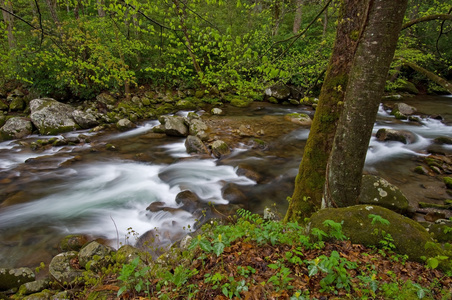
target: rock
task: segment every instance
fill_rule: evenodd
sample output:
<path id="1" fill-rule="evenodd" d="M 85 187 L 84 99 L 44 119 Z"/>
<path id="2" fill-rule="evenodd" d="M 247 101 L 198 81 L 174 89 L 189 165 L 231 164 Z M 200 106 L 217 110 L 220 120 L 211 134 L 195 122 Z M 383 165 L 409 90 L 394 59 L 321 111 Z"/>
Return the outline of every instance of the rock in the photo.
<path id="1" fill-rule="evenodd" d="M 18 293 L 22 295 L 28 295 L 40 292 L 48 288 L 49 288 L 50 284 L 48 279 L 42 279 L 36 281 L 28 282 L 20 286 Z"/>
<path id="2" fill-rule="evenodd" d="M 182 137 L 188 136 L 189 132 L 189 131 L 188 127 L 184 118 L 179 116 L 162 116 L 158 119 L 164 126 L 165 134 L 169 136 L 173 136 Z"/>
<path id="3" fill-rule="evenodd" d="M 293 123 L 298 124 L 304 126 L 309 126 L 312 124 L 312 120 L 311 119 L 307 114 L 297 113 L 290 113 L 292 114 L 285 115 L 284 118 L 289 121 Z"/>
<path id="4" fill-rule="evenodd" d="M 25 109 L 26 105 L 26 104 L 23 98 L 21 97 L 16 97 L 18 98 L 13 98 L 13 99 L 9 105 L 9 110 L 12 111 L 22 111 Z"/>
<path id="5" fill-rule="evenodd" d="M 392 115 L 396 115 L 398 113 L 405 115 L 403 116 L 408 116 L 413 114 L 416 113 L 417 109 L 416 108 L 401 102 L 399 103 L 395 103 L 393 108 L 391 112 Z"/>
<path id="6" fill-rule="evenodd" d="M 194 102 L 187 99 L 181 99 L 175 104 L 178 109 L 183 110 L 193 110 L 197 108 L 197 104 Z"/>
<path id="7" fill-rule="evenodd" d="M 233 106 L 241 108 L 245 108 L 250 106 L 253 101 L 254 100 L 245 97 L 239 96 L 233 96 L 230 102 L 232 106 Z"/>
<path id="8" fill-rule="evenodd" d="M 214 108 L 211 110 L 211 114 L 215 115 L 219 115 L 223 114 L 223 110 L 219 108 Z"/>
<path id="9" fill-rule="evenodd" d="M 408 255 L 409 259 L 419 262 L 424 263 L 423 256 L 430 257 L 434 257 L 438 255 L 444 255 L 442 249 L 437 245 L 433 244 L 434 241 L 425 228 L 415 221 L 382 207 L 371 205 L 358 205 L 344 208 L 329 208 L 320 210 L 311 216 L 310 220 L 309 229 L 318 228 L 328 233 L 328 228 L 322 223 L 327 220 L 331 220 L 339 223 L 343 222 L 342 227 L 342 232 L 349 238 L 352 243 L 361 244 L 368 246 L 378 246 L 381 240 L 383 240 L 382 231 L 392 236 L 395 247 L 395 252 L 402 255 Z M 388 221 L 387 225 L 375 220 L 372 215 Z M 426 248 L 426 243 L 432 243 L 432 246 Z"/>
<path id="10" fill-rule="evenodd" d="M 0 134 L 2 139 L 7 140 L 16 139 L 20 139 L 31 134 L 32 132 L 32 124 L 29 119 L 18 117 L 15 117 L 8 119 L 4 125 L 0 128 Z"/>
<path id="11" fill-rule="evenodd" d="M 416 95 L 419 94 L 419 91 L 414 84 L 408 81 L 400 79 L 397 80 L 397 85 L 395 89 L 395 91 L 399 92 L 403 92 L 412 94 Z"/>
<path id="12" fill-rule="evenodd" d="M 427 168 L 423 166 L 417 166 L 416 168 L 415 166 L 414 172 L 418 174 L 425 175 L 427 175 L 429 172 Z"/>
<path id="13" fill-rule="evenodd" d="M 424 217 L 425 220 L 429 222 L 434 222 L 440 219 L 444 219 L 445 217 L 445 213 L 440 212 L 436 211 L 429 211 Z"/>
<path id="14" fill-rule="evenodd" d="M 237 204 L 238 203 L 245 203 L 246 199 L 247 199 L 245 195 L 239 188 L 236 184 L 232 183 L 227 183 L 222 189 L 222 196 L 224 199 L 229 201 L 229 203 Z"/>
<path id="15" fill-rule="evenodd" d="M 187 153 L 192 154 L 190 153 L 201 154 L 209 154 L 209 152 L 207 148 L 199 137 L 195 136 L 189 135 L 185 141 L 185 145 Z"/>
<path id="16" fill-rule="evenodd" d="M 428 232 L 434 236 L 432 237 L 440 243 L 451 243 L 452 241 L 452 223 L 448 222 L 444 224 L 430 224 L 427 228 Z"/>
<path id="17" fill-rule="evenodd" d="M 378 130 L 376 134 L 376 138 L 380 141 L 396 141 L 401 142 L 405 144 L 409 144 L 414 142 L 416 141 L 416 137 L 412 132 L 405 130 L 398 130 L 383 128 L 382 128 Z"/>
<path id="18" fill-rule="evenodd" d="M 87 270 L 91 270 L 100 271 L 103 267 L 107 267 L 110 262 L 112 261 L 111 254 L 114 250 L 110 247 L 99 243 L 95 241 L 92 241 L 84 246 L 80 251 L 78 255 L 79 260 L 79 264 Z"/>
<path id="19" fill-rule="evenodd" d="M 240 125 L 237 131 L 234 132 L 238 133 L 241 137 L 254 137 L 258 135 L 252 130 L 252 129 L 250 125 L 246 125 L 242 124 L 243 125 Z"/>
<path id="20" fill-rule="evenodd" d="M 227 143 L 221 140 L 215 140 L 211 145 L 212 154 L 217 158 L 228 155 L 232 152 L 227 144 Z"/>
<path id="21" fill-rule="evenodd" d="M 286 100 L 290 97 L 291 93 L 290 89 L 286 86 L 282 85 L 275 85 L 266 89 L 265 90 L 265 94 L 266 96 L 275 98 L 277 100 L 282 101 Z"/>
<path id="22" fill-rule="evenodd" d="M 263 179 L 261 175 L 257 172 L 253 170 L 252 169 L 250 166 L 242 164 L 240 164 L 237 169 L 236 173 L 240 176 L 244 176 L 258 183 L 260 183 Z"/>
<path id="23" fill-rule="evenodd" d="M 79 110 L 75 110 L 74 112 L 73 110 L 72 116 L 77 124 L 83 129 L 87 129 L 95 127 L 99 125 L 99 123 L 96 119 L 96 118 L 92 113 Z"/>
<path id="24" fill-rule="evenodd" d="M 70 105 L 64 104 L 50 98 L 44 98 L 40 99 L 35 99 L 30 102 L 31 115 L 30 116 L 32 123 L 39 129 L 40 134 L 47 135 L 51 135 L 80 129 L 80 126 L 75 121 L 72 116 L 74 109 Z"/>
<path id="25" fill-rule="evenodd" d="M 189 134 L 192 135 L 197 136 L 202 140 L 206 140 L 208 139 L 208 135 L 206 132 L 208 129 L 208 127 L 206 123 L 199 119 L 193 119 L 190 121 L 189 128 Z"/>
<path id="26" fill-rule="evenodd" d="M 89 240 L 88 236 L 81 234 L 77 234 L 73 235 L 69 235 L 63 238 L 59 246 L 60 250 L 64 252 L 71 251 L 80 251 L 80 250 Z"/>
<path id="27" fill-rule="evenodd" d="M 170 247 L 172 243 L 171 239 L 168 232 L 161 232 L 156 229 L 153 229 L 148 231 L 139 237 L 136 243 L 135 247 L 140 250 L 148 252 L 153 258 L 156 258 L 167 251 Z"/>
<path id="28" fill-rule="evenodd" d="M 12 289 L 19 288 L 23 283 L 31 282 L 35 280 L 35 275 L 31 269 L 27 268 L 8 269 L 4 268 L 0 268 L 0 291 L 6 291 Z"/>
<path id="29" fill-rule="evenodd" d="M 9 105 L 5 103 L 5 102 L 0 99 L 0 111 L 8 111 L 9 109 Z"/>
<path id="30" fill-rule="evenodd" d="M 119 120 L 116 124 L 117 129 L 123 131 L 127 131 L 125 130 L 131 129 L 136 127 L 136 125 L 128 119 L 124 119 L 126 118 Z"/>
<path id="31" fill-rule="evenodd" d="M 361 190 L 359 198 L 359 204 L 369 204 L 381 206 L 391 210 L 405 215 L 408 211 L 409 206 L 409 202 L 406 197 L 400 190 L 400 189 L 390 183 L 384 179 L 376 176 L 368 175 L 364 175 L 362 179 Z"/>
<path id="32" fill-rule="evenodd" d="M 444 136 L 440 136 L 442 137 L 438 137 L 434 139 L 434 142 L 437 144 L 446 144 L 451 145 L 452 143 L 452 137 Z"/>
<path id="33" fill-rule="evenodd" d="M 130 245 L 123 245 L 117 250 L 116 255 L 116 262 L 122 264 L 130 264 L 136 257 L 140 257 L 144 254 L 140 250 Z"/>
<path id="34" fill-rule="evenodd" d="M 196 194 L 191 191 L 187 190 L 186 190 L 177 194 L 175 200 L 178 205 L 182 204 L 181 208 L 191 213 L 195 211 L 198 207 L 201 201 L 201 200 Z"/>
<path id="35" fill-rule="evenodd" d="M 61 284 L 65 285 L 70 283 L 74 281 L 78 277 L 82 276 L 83 271 L 74 267 L 77 266 L 77 251 L 70 251 L 68 252 L 64 252 L 59 254 L 53 258 L 49 265 L 49 271 L 51 276 L 57 281 Z"/>
<path id="36" fill-rule="evenodd" d="M 107 105 L 115 105 L 117 100 L 111 95 L 107 93 L 102 93 L 96 97 L 96 99 L 97 101 Z"/>
<path id="37" fill-rule="evenodd" d="M 445 177 L 444 176 L 443 181 L 448 189 L 452 189 L 452 177 Z"/>

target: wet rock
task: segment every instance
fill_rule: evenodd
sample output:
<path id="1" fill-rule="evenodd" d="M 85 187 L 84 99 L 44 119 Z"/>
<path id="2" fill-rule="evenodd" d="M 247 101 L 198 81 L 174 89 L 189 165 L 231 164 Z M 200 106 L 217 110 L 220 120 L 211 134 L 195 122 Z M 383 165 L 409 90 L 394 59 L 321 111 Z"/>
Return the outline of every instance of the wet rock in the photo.
<path id="1" fill-rule="evenodd" d="M 196 194 L 191 191 L 187 190 L 186 190 L 177 194 L 175 200 L 178 205 L 182 205 L 181 208 L 191 213 L 195 211 L 198 207 L 201 201 L 201 200 Z"/>
<path id="2" fill-rule="evenodd" d="M 391 113 L 393 115 L 398 119 L 407 119 L 408 117 L 409 116 L 413 114 L 417 111 L 417 109 L 411 106 L 404 103 L 395 103 Z"/>
<path id="3" fill-rule="evenodd" d="M 284 118 L 289 121 L 293 123 L 298 124 L 304 126 L 309 126 L 312 124 L 312 120 L 311 119 L 307 114 L 297 113 L 290 113 L 292 114 L 285 115 Z"/>
<path id="4" fill-rule="evenodd" d="M 237 203 L 244 203 L 247 199 L 245 195 L 236 184 L 232 183 L 227 183 L 222 189 L 222 197 L 230 203 L 236 204 Z"/>
<path id="5" fill-rule="evenodd" d="M 0 98 L 0 112 L 3 111 L 8 111 L 9 109 L 9 105 L 2 100 Z"/>
<path id="6" fill-rule="evenodd" d="M 140 257 L 140 258 L 144 256 L 144 253 L 137 248 L 133 246 L 129 245 L 123 245 L 117 250 L 116 255 L 116 262 L 119 263 L 124 264 L 128 264 L 132 262 L 135 258 Z"/>
<path id="7" fill-rule="evenodd" d="M 53 258 L 49 265 L 49 271 L 51 276 L 61 284 L 68 284 L 74 281 L 78 277 L 82 276 L 83 271 L 76 267 L 78 266 L 78 261 L 77 256 L 78 252 L 74 251 L 70 251 L 68 252 L 64 252 L 59 254 Z"/>
<path id="8" fill-rule="evenodd" d="M 250 125 L 245 125 L 243 124 L 239 126 L 238 130 L 233 131 L 233 132 L 238 134 L 242 137 L 253 137 L 257 135 L 252 129 Z"/>
<path id="9" fill-rule="evenodd" d="M 211 114 L 216 115 L 221 115 L 223 114 L 223 110 L 219 108 L 214 108 L 211 110 Z"/>
<path id="10" fill-rule="evenodd" d="M 3 140 L 20 139 L 31 134 L 32 132 L 32 124 L 29 119 L 18 117 L 14 117 L 7 120 L 5 124 L 0 128 L 0 135 Z"/>
<path id="11" fill-rule="evenodd" d="M 197 103 L 188 99 L 182 99 L 178 101 L 177 101 L 175 105 L 178 109 L 183 110 L 193 110 L 197 108 Z"/>
<path id="12" fill-rule="evenodd" d="M 76 130 L 81 128 L 75 121 L 72 116 L 74 109 L 70 105 L 64 104 L 50 98 L 44 98 L 40 99 L 35 99 L 30 102 L 31 115 L 30 116 L 32 122 L 42 135 L 51 135 Z"/>
<path id="13" fill-rule="evenodd" d="M 95 127 L 99 125 L 99 123 L 96 118 L 92 113 L 79 110 L 75 110 L 72 114 L 72 116 L 77 124 L 83 129 L 87 129 Z"/>
<path id="14" fill-rule="evenodd" d="M 231 105 L 236 107 L 243 108 L 249 107 L 253 101 L 254 100 L 241 96 L 233 96 L 230 100 Z"/>
<path id="15" fill-rule="evenodd" d="M 422 166 L 417 166 L 414 170 L 415 173 L 423 175 L 427 175 L 429 172 L 429 171 L 426 167 Z"/>
<path id="16" fill-rule="evenodd" d="M 106 267 L 112 262 L 111 253 L 115 251 L 110 247 L 99 243 L 96 241 L 92 241 L 84 246 L 80 251 L 78 255 L 80 265 L 88 270 L 100 271 L 102 267 Z"/>
<path id="17" fill-rule="evenodd" d="M 407 93 L 415 95 L 419 95 L 419 91 L 414 84 L 408 81 L 400 79 L 397 80 L 397 85 L 395 89 L 398 92 Z"/>
<path id="18" fill-rule="evenodd" d="M 428 222 L 434 222 L 440 219 L 444 219 L 445 217 L 445 213 L 436 211 L 429 211 L 424 217 L 424 219 Z"/>
<path id="19" fill-rule="evenodd" d="M 414 142 L 416 141 L 416 137 L 412 132 L 404 130 L 398 130 L 383 128 L 382 128 L 378 130 L 376 134 L 376 138 L 380 141 L 396 141 L 401 142 L 405 144 L 409 144 Z"/>
<path id="20" fill-rule="evenodd" d="M 429 224 L 427 228 L 427 229 L 431 235 L 432 234 L 433 238 L 436 240 L 440 243 L 451 243 L 452 241 L 452 223 L 449 221 L 447 222 L 435 224 Z"/>
<path id="21" fill-rule="evenodd" d="M 425 228 L 415 221 L 382 207 L 371 205 L 357 205 L 344 208 L 329 208 L 320 210 L 311 216 L 310 221 L 309 228 L 318 228 L 328 233 L 329 229 L 323 222 L 327 220 L 331 220 L 339 223 L 343 222 L 342 227 L 342 232 L 349 238 L 352 243 L 361 244 L 368 246 L 378 246 L 382 238 L 382 230 L 393 237 L 393 243 L 396 247 L 395 252 L 403 255 L 406 254 L 412 260 L 424 263 L 423 257 L 434 257 L 438 255 L 443 255 L 442 249 L 433 243 L 434 241 Z M 373 220 L 379 217 L 390 222 L 387 224 Z M 426 243 L 432 243 L 431 247 L 425 247 Z M 375 234 L 370 234 L 373 232 L 378 232 Z"/>
<path id="22" fill-rule="evenodd" d="M 172 243 L 170 233 L 166 231 L 160 231 L 156 229 L 153 229 L 148 231 L 139 237 L 135 245 L 135 247 L 140 250 L 148 252 L 153 258 L 157 258 L 164 253 L 169 249 Z"/>
<path id="23" fill-rule="evenodd" d="M 390 183 L 384 179 L 376 176 L 368 175 L 364 175 L 362 179 L 361 190 L 359 198 L 359 204 L 369 204 L 381 206 L 399 213 L 404 214 L 408 213 L 409 203 L 406 197 L 400 190 L 400 189 Z"/>
<path id="24" fill-rule="evenodd" d="M 199 119 L 193 119 L 190 121 L 189 128 L 189 134 L 194 136 L 198 136 L 201 140 L 206 140 L 208 139 L 208 135 L 206 132 L 208 129 L 208 127 L 206 123 Z"/>
<path id="25" fill-rule="evenodd" d="M 282 85 L 275 85 L 266 89 L 265 90 L 265 95 L 269 97 L 272 97 L 280 101 L 282 101 L 286 100 L 290 97 L 291 93 L 290 89 L 286 86 Z"/>
<path id="26" fill-rule="evenodd" d="M 36 280 L 35 279 L 35 275 L 31 269 L 27 268 L 8 269 L 4 268 L 0 268 L 0 291 L 5 291 L 17 288 L 21 286 L 22 284 Z"/>
<path id="27" fill-rule="evenodd" d="M 77 234 L 75 235 L 69 235 L 63 238 L 60 243 L 59 247 L 61 251 L 65 252 L 70 251 L 78 251 L 89 241 L 89 237 L 85 235 L 81 234 Z"/>
<path id="28" fill-rule="evenodd" d="M 188 136 L 189 132 L 188 125 L 187 127 L 186 121 L 183 117 L 177 116 L 162 116 L 159 118 L 160 124 L 161 122 L 164 126 L 165 132 L 166 135 L 171 136 L 183 137 Z"/>
<path id="29" fill-rule="evenodd" d="M 126 118 L 119 120 L 116 124 L 117 129 L 123 131 L 127 131 L 125 130 L 131 129 L 136 127 L 136 125 L 128 119 L 124 119 Z"/>
<path id="30" fill-rule="evenodd" d="M 164 209 L 167 203 L 160 201 L 156 201 L 154 202 L 153 202 L 145 209 L 152 212 L 158 212 Z"/>
<path id="31" fill-rule="evenodd" d="M 258 183 L 260 183 L 263 179 L 261 175 L 257 172 L 253 170 L 250 166 L 242 164 L 240 164 L 237 169 L 236 173 L 240 176 L 244 176 Z"/>
<path id="32" fill-rule="evenodd" d="M 185 141 L 185 145 L 187 153 L 192 154 L 190 153 L 201 154 L 209 154 L 209 152 L 207 148 L 199 137 L 195 136 L 189 135 Z"/>
<path id="33" fill-rule="evenodd" d="M 444 136 L 440 136 L 442 137 L 438 137 L 434 139 L 434 142 L 437 144 L 444 144 L 451 145 L 452 143 L 452 137 Z"/>
<path id="34" fill-rule="evenodd" d="M 219 158 L 223 156 L 229 155 L 232 152 L 227 144 L 227 143 L 221 140 L 215 140 L 211 145 L 212 154 L 216 157 Z"/>

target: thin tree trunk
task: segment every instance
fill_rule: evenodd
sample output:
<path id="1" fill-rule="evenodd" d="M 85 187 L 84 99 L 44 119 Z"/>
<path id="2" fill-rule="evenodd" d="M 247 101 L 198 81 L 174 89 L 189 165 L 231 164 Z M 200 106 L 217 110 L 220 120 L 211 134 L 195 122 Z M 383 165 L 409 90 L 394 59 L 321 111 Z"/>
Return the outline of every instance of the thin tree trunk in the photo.
<path id="1" fill-rule="evenodd" d="M 106 13 L 103 7 L 104 7 L 104 0 L 97 0 L 97 4 L 98 16 L 102 18 L 106 16 Z"/>
<path id="2" fill-rule="evenodd" d="M 344 207 L 358 204 L 363 168 L 370 138 L 381 98 L 383 94 L 389 68 L 393 57 L 407 4 L 407 0 L 374 0 L 370 2 L 368 21 L 362 39 L 359 43 L 350 74 L 344 103 L 344 110 L 340 118 L 327 168 L 327 179 L 325 183 L 324 205 L 330 207 Z"/>
<path id="3" fill-rule="evenodd" d="M 297 34 L 301 27 L 302 19 L 302 7 L 304 0 L 297 0 L 296 3 L 296 9 L 294 18 L 293 29 L 293 33 L 296 34 Z"/>
<path id="4" fill-rule="evenodd" d="M 323 27 L 323 37 L 325 37 L 327 32 L 328 24 L 328 10 L 329 9 L 325 10 L 324 14 Z"/>
<path id="5" fill-rule="evenodd" d="M 57 11 L 56 0 L 45 0 L 46 4 L 50 12 L 52 18 L 55 23 L 58 24 L 60 23 L 59 20 L 57 13 Z"/>
<path id="6" fill-rule="evenodd" d="M 2 13 L 4 21 L 6 25 L 8 42 L 8 45 L 10 49 L 15 48 L 16 42 L 13 32 L 14 26 L 14 17 L 10 14 L 2 10 Z M 4 8 L 10 12 L 12 13 L 13 11 L 13 4 L 11 0 L 4 2 Z"/>
<path id="7" fill-rule="evenodd" d="M 186 20 L 186 11 L 184 6 L 183 10 L 180 6 L 179 0 L 173 0 L 173 2 L 176 6 L 177 13 L 178 13 L 182 31 L 183 31 L 185 39 L 186 39 L 187 47 L 188 52 L 192 60 L 194 68 L 198 75 L 202 75 L 202 70 L 198 62 L 197 61 L 196 56 L 193 51 L 192 44 L 189 35 L 185 20 Z"/>
<path id="8" fill-rule="evenodd" d="M 343 2 L 340 13 L 341 17 L 337 29 L 337 35 L 322 88 L 308 139 L 304 151 L 298 174 L 295 181 L 295 189 L 290 201 L 288 210 L 285 217 L 285 221 L 302 221 L 321 206 L 327 161 L 331 150 L 339 116 L 342 110 L 345 90 L 348 80 L 348 75 L 352 64 L 354 52 L 356 48 L 358 39 L 366 17 L 366 5 L 362 5 L 363 0 L 348 0 Z"/>

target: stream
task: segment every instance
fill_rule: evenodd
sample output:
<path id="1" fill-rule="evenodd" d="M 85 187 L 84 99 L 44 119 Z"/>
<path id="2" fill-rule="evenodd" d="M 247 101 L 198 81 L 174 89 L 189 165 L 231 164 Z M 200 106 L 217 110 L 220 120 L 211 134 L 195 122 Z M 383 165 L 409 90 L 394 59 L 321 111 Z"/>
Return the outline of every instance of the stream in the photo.
<path id="1" fill-rule="evenodd" d="M 310 128 L 294 124 L 284 119 L 284 115 L 295 112 L 314 113 L 308 107 L 278 106 L 267 103 L 254 103 L 248 110 L 224 106 L 225 116 L 211 116 L 205 112 L 198 112 L 217 126 L 212 134 L 226 141 L 233 148 L 231 155 L 218 159 L 187 155 L 183 138 L 169 137 L 153 133 L 152 128 L 160 123 L 154 120 L 142 122 L 137 128 L 124 132 L 109 130 L 98 132 L 81 131 L 64 134 L 66 138 L 83 134 L 90 141 L 72 146 L 51 147 L 33 151 L 29 145 L 36 140 L 51 138 L 34 135 L 21 140 L 0 142 L 0 267 L 37 266 L 42 261 L 47 264 L 58 251 L 58 244 L 62 237 L 71 234 L 86 234 L 94 238 L 101 238 L 114 247 L 128 243 L 133 244 L 136 236 L 155 228 L 164 229 L 174 233 L 187 232 L 194 227 L 197 216 L 181 209 L 175 198 L 180 191 L 189 190 L 195 193 L 206 206 L 210 203 L 227 206 L 228 201 L 224 199 L 221 190 L 227 184 L 237 185 L 246 197 L 241 204 L 247 209 L 261 214 L 265 207 L 273 206 L 282 215 L 287 208 L 286 198 L 292 194 L 294 181 Z M 452 145 L 433 145 L 433 139 L 439 136 L 452 136 L 452 96 L 416 96 L 402 101 L 417 108 L 421 118 L 421 123 L 396 120 L 381 106 L 374 129 L 374 135 L 379 128 L 407 129 L 417 136 L 416 142 L 406 145 L 399 142 L 378 142 L 375 137 L 371 139 L 364 172 L 381 176 L 401 188 L 414 207 L 420 201 L 441 201 L 449 197 L 440 179 L 414 173 L 413 169 L 420 164 L 430 148 L 452 155 Z M 231 137 L 242 123 L 252 129 L 263 131 L 258 142 L 250 136 Z M 145 209 L 155 201 L 163 202 L 168 209 L 154 212 Z M 259 179 L 246 177 L 237 170 L 244 166 L 259 175 Z M 425 117 L 441 115 L 442 120 Z"/>

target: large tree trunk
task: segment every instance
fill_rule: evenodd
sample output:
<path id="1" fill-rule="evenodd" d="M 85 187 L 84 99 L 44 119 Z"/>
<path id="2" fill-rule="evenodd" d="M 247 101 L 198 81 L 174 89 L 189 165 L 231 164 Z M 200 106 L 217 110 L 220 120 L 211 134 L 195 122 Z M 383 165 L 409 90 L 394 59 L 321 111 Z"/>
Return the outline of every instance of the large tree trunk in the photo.
<path id="1" fill-rule="evenodd" d="M 319 98 L 319 102 L 316 110 L 308 139 L 304 151 L 298 174 L 295 181 L 295 189 L 289 204 L 288 210 L 285 217 L 285 221 L 302 221 L 321 206 L 327 161 L 331 150 L 338 120 L 343 106 L 344 94 L 348 79 L 348 75 L 350 70 L 360 31 L 364 23 L 366 7 L 361 0 L 345 0 L 341 8 L 341 18 L 338 23 L 337 34 L 331 58 Z"/>
<path id="2" fill-rule="evenodd" d="M 327 177 L 324 194 L 325 206 L 334 207 L 344 207 L 357 204 L 360 191 L 362 172 L 370 138 L 381 98 L 383 94 L 389 67 L 393 57 L 407 4 L 407 0 L 372 0 L 370 4 L 367 24 L 362 39 L 359 43 L 350 74 L 344 103 L 344 110 L 340 118 L 328 164 Z"/>
<path id="3" fill-rule="evenodd" d="M 6 25 L 7 32 L 8 44 L 10 49 L 14 48 L 16 44 L 15 38 L 13 33 L 14 23 L 14 16 L 2 10 L 2 13 L 4 21 Z M 4 8 L 8 11 L 12 13 L 13 11 L 13 5 L 11 0 L 9 0 L 4 2 Z"/>

